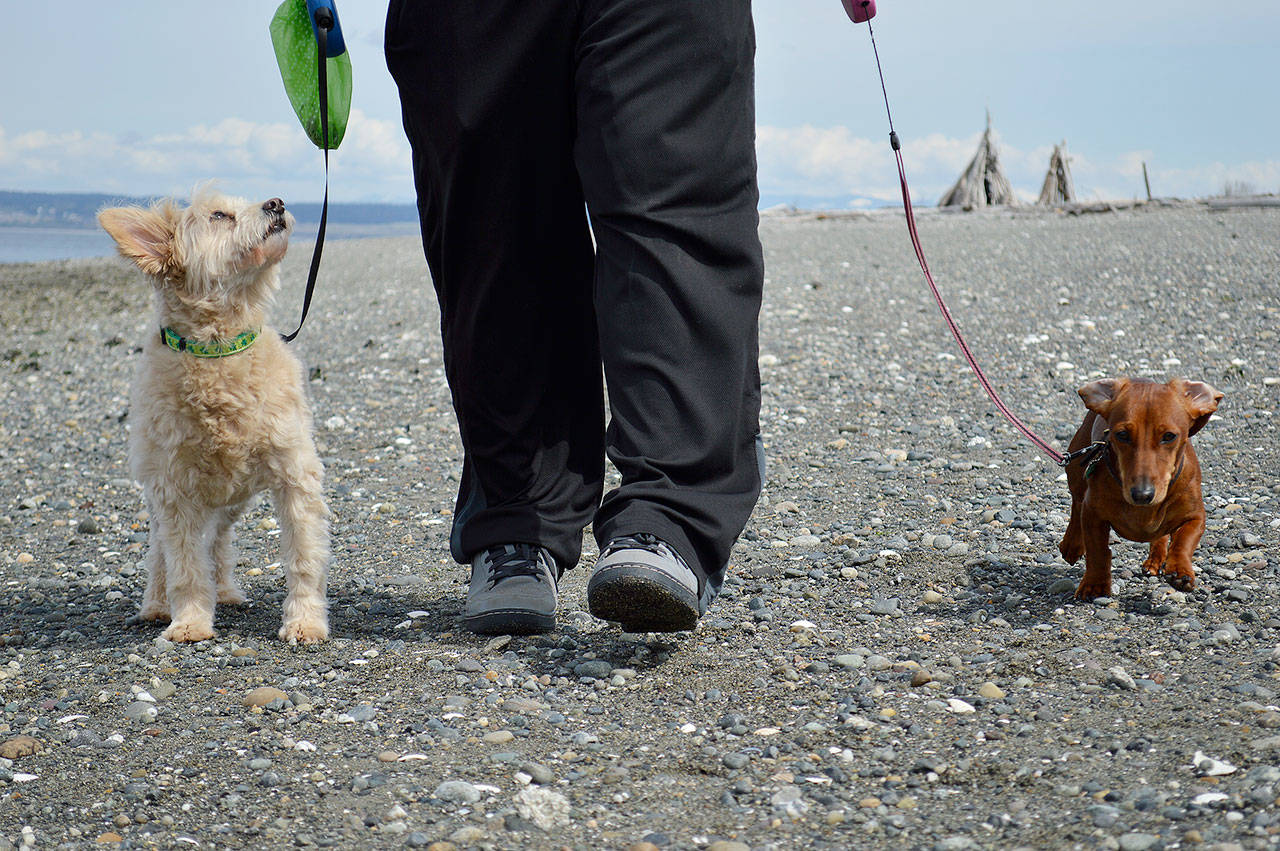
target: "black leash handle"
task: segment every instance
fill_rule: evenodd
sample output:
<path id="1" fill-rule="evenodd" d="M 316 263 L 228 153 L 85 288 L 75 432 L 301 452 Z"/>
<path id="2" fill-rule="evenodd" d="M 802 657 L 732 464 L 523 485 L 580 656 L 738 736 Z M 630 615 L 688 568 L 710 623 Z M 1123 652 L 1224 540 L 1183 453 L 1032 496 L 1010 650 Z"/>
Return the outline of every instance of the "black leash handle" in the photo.
<path id="1" fill-rule="evenodd" d="M 329 149 L 327 87 L 327 44 L 328 32 L 334 27 L 334 20 L 328 9 L 321 7 L 315 11 L 315 19 L 318 44 L 318 80 L 319 102 L 325 169 L 325 189 L 321 215 L 306 285 L 301 317 L 297 328 L 290 334 L 281 336 L 285 343 L 292 342 L 298 335 L 306 319 L 312 299 L 322 255 L 327 219 L 329 172 Z"/>

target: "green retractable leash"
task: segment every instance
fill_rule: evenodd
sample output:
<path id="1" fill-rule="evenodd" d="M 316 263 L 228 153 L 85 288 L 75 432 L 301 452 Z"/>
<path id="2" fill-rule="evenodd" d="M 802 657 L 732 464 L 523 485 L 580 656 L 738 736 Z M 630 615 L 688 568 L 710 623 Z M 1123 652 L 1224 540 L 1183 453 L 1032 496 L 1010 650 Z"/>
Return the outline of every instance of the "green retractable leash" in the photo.
<path id="1" fill-rule="evenodd" d="M 281 336 L 286 343 L 292 341 L 300 331 L 308 313 L 320 264 L 327 221 L 329 163 L 329 151 L 338 147 L 344 136 L 350 111 L 351 91 L 351 65 L 339 24 L 334 0 L 283 0 L 270 23 L 271 38 L 287 95 L 307 135 L 324 152 L 325 172 L 325 191 L 320 220 L 305 291 L 302 313 L 298 327 L 293 333 Z"/>

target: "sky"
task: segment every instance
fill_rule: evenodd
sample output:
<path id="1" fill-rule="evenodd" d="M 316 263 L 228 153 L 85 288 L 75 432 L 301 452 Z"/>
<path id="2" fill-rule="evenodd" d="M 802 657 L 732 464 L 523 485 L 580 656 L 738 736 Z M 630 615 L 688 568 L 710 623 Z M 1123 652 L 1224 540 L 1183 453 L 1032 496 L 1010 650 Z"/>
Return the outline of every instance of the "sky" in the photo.
<path id="1" fill-rule="evenodd" d="M 915 202 L 934 204 L 972 157 L 989 110 L 1005 170 L 1019 195 L 1035 200 L 1054 144 L 1065 140 L 1078 193 L 1083 200 L 1143 197 L 1142 165 L 1145 161 L 1156 196 L 1198 197 L 1219 194 L 1228 186 L 1280 193 L 1280 4 L 1272 0 L 1137 0 L 1095 5 L 1003 0 L 967 4 L 946 0 L 880 0 L 874 30 Z M 7 4 L 0 95 L 0 189 L 184 196 L 208 178 L 236 195 L 316 202 L 323 192 L 322 156 L 305 137 L 284 93 L 268 32 L 273 0 L 123 0 L 117 3 L 61 1 Z M 867 27 L 849 23 L 838 0 L 754 0 L 757 41 L 757 145 L 763 202 L 813 206 L 814 199 L 895 199 L 899 190 Z M 353 107 L 347 137 L 332 159 L 332 201 L 412 202 L 409 151 L 401 126 L 397 94 L 381 53 L 385 2 L 337 0 L 353 67 Z"/>

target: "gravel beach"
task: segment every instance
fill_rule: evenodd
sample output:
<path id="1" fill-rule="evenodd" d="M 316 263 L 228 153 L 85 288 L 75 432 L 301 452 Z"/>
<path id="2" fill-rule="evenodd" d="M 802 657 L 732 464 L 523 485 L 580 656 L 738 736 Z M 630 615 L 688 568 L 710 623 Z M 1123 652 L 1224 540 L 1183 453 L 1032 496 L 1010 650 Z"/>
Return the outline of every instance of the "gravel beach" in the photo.
<path id="1" fill-rule="evenodd" d="M 218 638 L 188 647 L 161 640 L 156 625 L 127 625 L 140 599 L 147 516 L 125 466 L 127 395 L 141 337 L 152 332 L 147 284 L 118 258 L 0 267 L 0 764 L 0 848 L 176 848 L 689 849 L 1268 848 L 1280 846 L 1280 490 L 1275 407 L 1280 388 L 1280 209 L 1215 210 L 1191 203 L 1076 216 L 1028 209 L 921 215 L 920 232 L 937 280 L 991 380 L 1030 427 L 1064 446 L 1085 413 L 1074 389 L 1095 377 L 1127 375 L 1205 379 L 1227 394 L 1219 413 L 1197 437 L 1209 525 L 1196 557 L 1197 588 L 1185 594 L 1140 573 L 1145 546 L 1116 542 L 1114 597 L 1081 604 L 1071 596 L 1083 566 L 1067 567 L 1056 552 L 1070 505 L 1064 476 L 995 413 L 951 341 L 914 260 L 900 213 L 765 216 L 767 277 L 760 358 L 769 483 L 734 556 L 724 594 L 692 634 L 630 635 L 587 615 L 584 594 L 595 545 L 564 580 L 559 629 L 547 636 L 480 638 L 459 628 L 466 573 L 447 558 L 447 535 L 461 457 L 439 350 L 438 319 L 418 241 L 407 238 L 328 243 L 315 304 L 297 347 L 307 366 L 333 524 L 332 642 L 294 649 L 275 640 L 284 588 L 270 506 L 254 509 L 240 525 L 241 577 L 251 603 L 218 611 Z M 275 325 L 293 330 L 310 247 L 299 239 L 286 262 Z"/>

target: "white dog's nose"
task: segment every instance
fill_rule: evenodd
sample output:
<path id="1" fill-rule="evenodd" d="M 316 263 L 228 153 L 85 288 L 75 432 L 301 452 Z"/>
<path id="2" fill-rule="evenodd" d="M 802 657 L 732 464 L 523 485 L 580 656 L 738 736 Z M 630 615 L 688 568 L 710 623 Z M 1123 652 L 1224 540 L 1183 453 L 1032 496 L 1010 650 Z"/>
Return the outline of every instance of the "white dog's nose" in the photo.
<path id="1" fill-rule="evenodd" d="M 262 209 L 269 214 L 282 214 L 286 208 L 281 198 L 271 198 L 262 205 Z"/>

